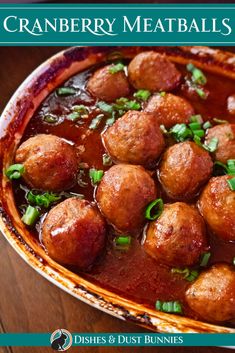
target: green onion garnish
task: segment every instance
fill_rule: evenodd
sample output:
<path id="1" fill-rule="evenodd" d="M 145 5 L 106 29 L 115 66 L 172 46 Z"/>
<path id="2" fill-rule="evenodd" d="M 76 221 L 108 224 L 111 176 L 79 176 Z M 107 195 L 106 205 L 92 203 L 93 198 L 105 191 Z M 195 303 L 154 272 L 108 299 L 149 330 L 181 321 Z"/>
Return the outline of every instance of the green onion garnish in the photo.
<path id="1" fill-rule="evenodd" d="M 145 218 L 149 220 L 154 220 L 158 218 L 161 214 L 163 210 L 164 206 L 163 201 L 161 198 L 159 198 L 155 200 L 148 205 L 145 212 Z"/>
<path id="2" fill-rule="evenodd" d="M 62 197 L 58 194 L 53 193 L 51 192 L 47 192 L 40 194 L 36 194 L 32 191 L 30 191 L 26 194 L 26 198 L 30 204 L 31 204 L 46 208 L 50 207 L 51 205 L 52 204 L 60 200 L 61 198 Z"/>
<path id="3" fill-rule="evenodd" d="M 178 301 L 172 301 L 166 302 L 158 300 L 157 300 L 155 305 L 156 309 L 163 312 L 172 313 L 178 313 L 182 314 L 182 307 L 180 302 Z"/>
<path id="4" fill-rule="evenodd" d="M 207 82 L 207 80 L 205 76 L 201 70 L 197 68 L 191 63 L 190 62 L 187 66 L 187 70 L 192 73 L 192 79 L 196 84 L 205 85 Z"/>
<path id="5" fill-rule="evenodd" d="M 102 170 L 97 170 L 94 168 L 93 168 L 89 170 L 89 175 L 93 185 L 94 185 L 100 182 L 104 174 L 104 171 Z"/>
<path id="6" fill-rule="evenodd" d="M 202 124 L 203 122 L 202 116 L 199 114 L 195 114 L 197 115 L 192 115 L 190 118 L 190 122 L 193 123 L 195 122 L 196 123 Z"/>
<path id="7" fill-rule="evenodd" d="M 171 128 L 170 131 L 170 132 L 173 136 L 177 142 L 181 142 L 184 141 L 189 138 L 192 137 L 192 131 L 188 128 L 186 124 L 177 124 Z"/>
<path id="8" fill-rule="evenodd" d="M 106 103 L 102 101 L 101 101 L 97 103 L 97 107 L 102 111 L 106 113 L 111 113 L 113 112 L 113 108 L 112 105 Z"/>
<path id="9" fill-rule="evenodd" d="M 179 268 L 172 268 L 171 271 L 172 273 L 176 273 L 182 275 L 184 279 L 185 279 L 190 282 L 195 280 L 198 276 L 199 272 L 195 270 L 191 270 L 188 268 L 181 269 Z"/>
<path id="10" fill-rule="evenodd" d="M 193 122 L 189 124 L 190 129 L 194 131 L 194 130 L 198 130 L 201 129 L 201 123 L 195 122 Z"/>
<path id="11" fill-rule="evenodd" d="M 76 93 L 76 92 L 75 88 L 71 87 L 61 87 L 57 89 L 56 92 L 58 96 L 66 96 L 75 95 Z"/>
<path id="12" fill-rule="evenodd" d="M 142 101 L 147 101 L 151 94 L 151 92 L 147 90 L 141 89 L 134 93 L 134 97 Z"/>
<path id="13" fill-rule="evenodd" d="M 122 110 L 126 111 L 131 110 L 137 110 L 141 109 L 141 104 L 138 102 L 134 100 L 130 100 L 124 97 L 120 97 L 122 98 L 117 99 L 115 103 L 113 104 L 113 108 L 116 110 Z"/>
<path id="14" fill-rule="evenodd" d="M 10 166 L 9 166 L 5 172 L 5 174 L 10 180 L 17 179 L 18 179 L 24 174 L 25 170 L 24 165 L 22 164 L 14 164 Z"/>
<path id="15" fill-rule="evenodd" d="M 213 118 L 213 121 L 218 124 L 222 124 L 229 123 L 227 122 L 229 121 L 216 118 Z"/>
<path id="16" fill-rule="evenodd" d="M 165 93 L 167 92 L 163 91 L 158 94 L 162 97 L 163 97 L 167 94 Z"/>
<path id="17" fill-rule="evenodd" d="M 201 129 L 197 130 L 195 130 L 194 129 L 193 134 L 201 138 L 204 137 L 205 133 L 205 131 Z"/>
<path id="18" fill-rule="evenodd" d="M 206 99 L 207 97 L 207 96 L 203 89 L 198 87 L 195 87 L 195 90 L 199 97 L 203 99 Z"/>
<path id="19" fill-rule="evenodd" d="M 83 188 L 86 187 L 87 187 L 88 183 L 83 180 L 83 179 L 85 175 L 85 171 L 82 169 L 80 169 L 80 170 L 77 177 L 77 182 L 79 186 Z"/>
<path id="20" fill-rule="evenodd" d="M 59 117 L 53 114 L 49 114 L 51 113 L 47 114 L 42 118 L 44 122 L 51 124 L 54 124 L 58 122 L 59 121 Z"/>
<path id="21" fill-rule="evenodd" d="M 76 105 L 72 107 L 72 113 L 70 113 L 67 117 L 69 120 L 76 121 L 79 119 L 84 119 L 88 118 L 89 110 L 88 108 L 83 105 Z"/>
<path id="22" fill-rule="evenodd" d="M 211 152 L 211 153 L 216 151 L 218 144 L 219 141 L 218 138 L 214 137 L 209 141 L 210 142 L 203 147 L 206 149 L 210 152 Z"/>
<path id="23" fill-rule="evenodd" d="M 114 241 L 116 245 L 127 246 L 125 245 L 130 245 L 131 243 L 131 237 L 129 236 L 119 236 L 115 238 Z"/>
<path id="24" fill-rule="evenodd" d="M 111 166 L 112 165 L 112 161 L 111 157 L 107 154 L 103 154 L 102 159 L 103 157 L 103 165 L 106 166 Z"/>
<path id="25" fill-rule="evenodd" d="M 230 175 L 235 175 L 235 159 L 231 159 L 227 161 L 227 166 L 229 176 Z"/>
<path id="26" fill-rule="evenodd" d="M 35 225 L 34 224 L 38 218 L 40 214 L 38 210 L 36 208 L 29 205 L 27 208 L 25 213 L 21 219 L 22 219 L 23 223 L 24 223 L 29 226 Z"/>
<path id="27" fill-rule="evenodd" d="M 80 113 L 79 113 L 75 111 L 73 112 L 68 115 L 67 114 L 67 119 L 75 122 L 76 121 L 81 118 Z"/>
<path id="28" fill-rule="evenodd" d="M 117 64 L 114 65 L 114 64 L 109 67 L 109 73 L 114 74 L 118 72 L 123 71 L 125 66 L 121 63 L 117 63 Z"/>
<path id="29" fill-rule="evenodd" d="M 208 121 L 206 121 L 203 125 L 203 129 L 206 130 L 212 127 L 211 123 Z"/>
<path id="30" fill-rule="evenodd" d="M 228 183 L 231 190 L 234 191 L 235 191 L 235 177 L 231 179 L 228 179 L 227 182 Z"/>
<path id="31" fill-rule="evenodd" d="M 97 129 L 101 122 L 104 117 L 104 115 L 102 114 L 100 114 L 96 116 L 91 122 L 89 126 L 89 129 L 93 130 Z"/>
<path id="32" fill-rule="evenodd" d="M 208 264 L 209 260 L 211 256 L 211 253 L 209 252 L 205 253 L 204 253 L 201 258 L 200 267 L 206 267 Z"/>

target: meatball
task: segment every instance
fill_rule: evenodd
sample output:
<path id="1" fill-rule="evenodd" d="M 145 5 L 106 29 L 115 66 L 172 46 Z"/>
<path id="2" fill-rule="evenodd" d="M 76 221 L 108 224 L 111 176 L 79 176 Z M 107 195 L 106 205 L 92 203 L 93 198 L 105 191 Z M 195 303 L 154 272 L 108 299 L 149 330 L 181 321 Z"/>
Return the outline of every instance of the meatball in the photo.
<path id="1" fill-rule="evenodd" d="M 209 182 L 203 191 L 200 197 L 198 204 L 200 212 L 211 229 L 217 236 L 225 240 L 231 241 L 235 241 L 235 192 L 231 190 L 227 181 L 231 178 L 233 178 L 233 176 L 224 175 L 226 176 L 222 176 L 211 178 Z"/>
<path id="2" fill-rule="evenodd" d="M 189 287 L 186 292 L 186 300 L 191 309 L 193 310 L 206 320 L 220 322 L 235 319 L 235 272 L 233 268 L 225 264 L 216 264 L 209 269 L 201 273 L 199 277 Z"/>
<path id="3" fill-rule="evenodd" d="M 145 210 L 147 205 L 156 198 L 157 194 L 155 184 L 153 180 L 143 167 L 139 166 L 124 164 L 117 164 L 119 165 L 112 166 L 104 175 L 97 189 L 96 198 L 101 211 L 108 221 L 110 223 L 118 230 L 124 232 L 133 233 L 140 229 L 145 224 Z"/>
<path id="4" fill-rule="evenodd" d="M 43 223 L 42 230 L 42 240 L 47 250 L 50 257 L 59 263 L 69 265 L 76 265 L 81 269 L 85 269 L 92 265 L 95 260 L 102 250 L 104 246 L 106 229 L 105 222 L 103 218 L 96 207 L 87 201 L 75 197 L 66 200 L 51 209 Z"/>
<path id="5" fill-rule="evenodd" d="M 53 135 L 40 134 L 30 138 L 21 144 L 21 146 L 17 149 L 15 158 L 16 162 L 24 165 L 25 169 L 23 176 L 24 179 L 29 186 L 38 189 L 52 191 L 59 191 L 68 189 L 76 183 L 76 179 L 78 166 L 78 160 L 75 148 L 64 140 L 63 139 Z"/>
<path id="6" fill-rule="evenodd" d="M 134 57 L 130 63 L 128 67 L 128 76 L 131 84 L 137 89 L 146 89 L 153 92 L 158 91 L 169 91 L 175 88 L 179 84 L 181 76 L 180 72 L 176 68 L 174 64 L 167 59 L 164 55 L 157 53 L 153 51 L 147 51 L 139 54 Z"/>
<path id="7" fill-rule="evenodd" d="M 235 159 L 235 124 L 222 124 L 209 129 L 207 134 L 205 143 L 208 144 L 211 140 L 213 138 L 218 138 L 218 143 L 217 148 L 214 154 L 214 156 L 216 160 L 226 164 L 227 160 L 231 159 Z"/>
<path id="8" fill-rule="evenodd" d="M 153 113 L 159 125 L 162 124 L 167 128 L 169 128 L 179 123 L 188 123 L 191 116 L 195 113 L 193 108 L 191 104 L 185 99 L 167 92 L 165 95 L 159 94 L 153 95 L 149 100 L 144 110 L 147 112 Z"/>
<path id="9" fill-rule="evenodd" d="M 174 199 L 186 199 L 194 197 L 198 192 L 200 188 L 210 177 L 213 168 L 213 164 L 209 153 L 193 142 L 188 141 L 176 144 L 167 149 L 163 156 L 159 171 L 159 179 L 164 189 L 168 196 Z"/>
<path id="10" fill-rule="evenodd" d="M 108 102 L 112 102 L 118 98 L 127 96 L 130 92 L 129 85 L 127 78 L 124 71 L 119 71 L 115 73 L 111 73 L 110 70 L 113 65 L 109 65 L 99 69 L 92 75 L 87 84 L 87 88 L 90 93 L 97 98 Z"/>
<path id="11" fill-rule="evenodd" d="M 151 166 L 153 162 L 155 162 L 163 150 L 165 145 L 163 136 L 161 131 L 153 116 L 147 113 L 135 111 L 129 111 L 119 119 L 109 128 L 103 133 L 103 142 L 107 151 L 114 161 L 121 163 L 127 163 L 145 165 L 146 167 Z"/>
<path id="12" fill-rule="evenodd" d="M 179 202 L 171 204 L 166 204 L 162 213 L 158 219 L 150 223 L 147 230 L 144 246 L 145 251 L 159 262 L 172 266 L 189 266 L 197 263 L 201 254 L 205 251 L 207 243 L 206 238 L 206 230 L 203 218 L 199 213 L 196 208 L 185 203 Z"/>

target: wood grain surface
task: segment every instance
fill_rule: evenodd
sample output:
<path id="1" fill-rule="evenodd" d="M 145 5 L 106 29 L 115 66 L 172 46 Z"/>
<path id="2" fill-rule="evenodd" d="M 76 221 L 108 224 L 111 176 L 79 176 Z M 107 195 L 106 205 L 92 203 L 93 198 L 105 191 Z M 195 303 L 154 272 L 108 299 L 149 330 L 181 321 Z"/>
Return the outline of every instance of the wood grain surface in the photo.
<path id="1" fill-rule="evenodd" d="M 119 320 L 97 310 L 79 301 L 47 281 L 27 265 L 15 252 L 0 233 L 0 332 L 51 332 L 58 328 L 65 328 L 73 332 L 146 332 L 142 329 L 134 325 Z M 62 49 L 59 47 L 0 47 L 0 54 L 1 61 L 0 74 L 0 111 L 2 111 L 5 105 L 20 83 L 25 79 L 28 74 L 48 57 Z M 211 347 L 156 347 L 152 348 L 148 347 L 122 347 L 115 348 L 105 347 L 90 347 L 82 348 L 77 347 L 69 349 L 69 352 L 96 353 L 107 353 L 111 352 L 118 353 L 193 353 L 229 353 L 228 349 Z M 46 353 L 53 352 L 51 348 L 0 348 L 0 353 Z"/>

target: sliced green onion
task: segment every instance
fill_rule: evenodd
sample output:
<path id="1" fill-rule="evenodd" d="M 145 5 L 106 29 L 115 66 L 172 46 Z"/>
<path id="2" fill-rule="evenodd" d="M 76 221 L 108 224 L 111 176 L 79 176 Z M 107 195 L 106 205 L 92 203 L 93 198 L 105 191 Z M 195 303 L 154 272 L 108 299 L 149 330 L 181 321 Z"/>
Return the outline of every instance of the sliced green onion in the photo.
<path id="1" fill-rule="evenodd" d="M 213 121 L 218 124 L 222 124 L 229 123 L 227 122 L 229 121 L 216 118 L 213 118 Z"/>
<path id="2" fill-rule="evenodd" d="M 76 121 L 81 118 L 80 113 L 79 113 L 75 111 L 73 112 L 68 115 L 67 116 L 68 120 L 75 121 Z"/>
<path id="3" fill-rule="evenodd" d="M 10 180 L 17 179 L 18 179 L 24 174 L 25 170 L 24 165 L 22 164 L 14 164 L 10 166 L 9 166 L 5 172 L 5 174 Z"/>
<path id="4" fill-rule="evenodd" d="M 163 97 L 167 94 L 165 93 L 167 92 L 163 91 L 158 94 L 162 97 Z"/>
<path id="5" fill-rule="evenodd" d="M 61 87 L 57 89 L 56 92 L 58 96 L 66 96 L 75 95 L 76 93 L 76 92 L 75 88 L 71 87 Z"/>
<path id="6" fill-rule="evenodd" d="M 91 180 L 94 185 L 100 182 L 104 174 L 104 171 L 102 170 L 97 170 L 94 168 L 93 168 L 89 170 L 89 175 Z"/>
<path id="7" fill-rule="evenodd" d="M 93 130 L 97 129 L 101 122 L 104 117 L 104 115 L 102 114 L 100 114 L 96 116 L 91 122 L 89 126 L 89 129 Z"/>
<path id="8" fill-rule="evenodd" d="M 47 114 L 42 118 L 44 122 L 51 124 L 54 124 L 58 122 L 59 121 L 59 117 L 53 114 L 49 114 L 51 113 Z"/>
<path id="9" fill-rule="evenodd" d="M 106 121 L 106 125 L 107 127 L 113 125 L 114 121 L 115 123 L 115 118 L 113 115 L 112 117 L 107 119 Z"/>
<path id="10" fill-rule="evenodd" d="M 195 87 L 195 90 L 199 97 L 203 99 L 206 99 L 207 97 L 207 96 L 203 89 L 198 87 Z"/>
<path id="11" fill-rule="evenodd" d="M 235 159 L 231 159 L 227 161 L 228 174 L 231 175 L 235 175 Z"/>
<path id="12" fill-rule="evenodd" d="M 198 271 L 194 270 L 190 270 L 189 268 L 179 269 L 181 268 L 172 268 L 171 271 L 172 273 L 176 273 L 182 275 L 184 279 L 185 279 L 190 282 L 195 280 L 198 276 Z"/>
<path id="13" fill-rule="evenodd" d="M 199 274 L 200 273 L 196 270 L 192 270 L 190 273 L 185 279 L 190 282 L 194 281 L 198 276 Z"/>
<path id="14" fill-rule="evenodd" d="M 126 111 L 131 110 L 137 110 L 141 109 L 141 104 L 135 100 L 130 100 L 124 97 L 120 97 L 122 98 L 117 99 L 115 103 L 114 105 L 113 103 L 113 108 L 116 110 L 122 110 Z"/>
<path id="15" fill-rule="evenodd" d="M 113 106 L 102 101 L 101 101 L 97 103 L 97 107 L 102 111 L 106 113 L 112 113 L 113 111 Z"/>
<path id="16" fill-rule="evenodd" d="M 107 154 L 103 154 L 102 159 L 103 157 L 103 165 L 106 166 L 111 166 L 112 165 L 112 161 L 111 157 Z"/>
<path id="17" fill-rule="evenodd" d="M 228 179 L 227 182 L 228 183 L 231 190 L 234 191 L 235 191 L 235 177 L 231 179 Z"/>
<path id="18" fill-rule="evenodd" d="M 109 67 L 109 73 L 114 74 L 124 70 L 124 66 L 125 67 L 122 63 L 116 63 L 118 64 L 114 64 Z"/>
<path id="19" fill-rule="evenodd" d="M 202 116 L 199 114 L 195 114 L 197 115 L 192 115 L 190 118 L 190 122 L 193 123 L 195 122 L 196 123 L 202 124 L 203 122 Z"/>
<path id="20" fill-rule="evenodd" d="M 129 236 L 119 236 L 115 238 L 114 241 L 116 245 L 122 245 L 120 246 L 129 245 L 131 244 L 131 237 Z"/>
<path id="21" fill-rule="evenodd" d="M 82 194 L 75 193 L 73 192 L 69 192 L 63 191 L 58 194 L 62 197 L 68 199 L 66 198 L 76 197 L 80 199 L 84 199 L 84 195 Z"/>
<path id="22" fill-rule="evenodd" d="M 134 97 L 142 101 L 147 101 L 151 94 L 151 92 L 147 90 L 141 89 L 134 93 Z"/>
<path id="23" fill-rule="evenodd" d="M 204 74 L 201 70 L 197 68 L 191 63 L 190 62 L 187 66 L 187 70 L 192 73 L 192 79 L 196 84 L 205 85 L 207 82 L 206 76 Z"/>
<path id="24" fill-rule="evenodd" d="M 193 130 L 197 130 L 201 129 L 201 124 L 197 122 L 193 122 L 189 124 L 190 129 Z"/>
<path id="25" fill-rule="evenodd" d="M 206 130 L 212 127 L 212 124 L 208 121 L 206 121 L 203 125 L 203 129 Z"/>
<path id="26" fill-rule="evenodd" d="M 27 208 L 25 213 L 21 219 L 22 219 L 23 223 L 24 223 L 29 226 L 35 225 L 34 224 L 38 218 L 40 214 L 38 210 L 36 208 L 29 205 Z"/>
<path id="27" fill-rule="evenodd" d="M 217 148 L 219 140 L 217 139 L 219 138 L 213 137 L 205 147 L 209 152 L 215 152 Z"/>
<path id="28" fill-rule="evenodd" d="M 158 300 L 157 300 L 155 305 L 156 309 L 163 312 L 172 313 L 180 313 L 181 315 L 182 311 L 183 313 L 181 303 L 178 301 L 172 301 L 166 302 Z"/>
<path id="29" fill-rule="evenodd" d="M 195 130 L 194 129 L 193 134 L 201 138 L 204 137 L 205 133 L 205 131 L 201 129 L 199 130 Z"/>
<path id="30" fill-rule="evenodd" d="M 34 205 L 35 205 L 46 208 L 50 207 L 51 205 L 52 204 L 60 200 L 61 198 L 62 197 L 58 194 L 52 193 L 53 192 L 48 192 L 40 194 L 36 194 L 32 192 L 34 191 L 29 191 L 26 196 L 26 198 L 28 201 L 30 203 Z"/>
<path id="31" fill-rule="evenodd" d="M 204 253 L 201 258 L 200 267 L 206 267 L 208 264 L 209 260 L 211 256 L 211 253 L 209 252 L 205 253 Z"/>
<path id="32" fill-rule="evenodd" d="M 155 200 L 148 205 L 145 212 L 145 218 L 149 220 L 154 220 L 158 218 L 161 214 L 163 210 L 164 206 L 163 200 L 160 198 L 159 198 Z"/>
<path id="33" fill-rule="evenodd" d="M 170 129 L 170 133 L 172 134 L 176 141 L 180 142 L 184 141 L 192 136 L 192 132 L 191 131 L 187 126 L 186 124 L 177 124 Z"/>

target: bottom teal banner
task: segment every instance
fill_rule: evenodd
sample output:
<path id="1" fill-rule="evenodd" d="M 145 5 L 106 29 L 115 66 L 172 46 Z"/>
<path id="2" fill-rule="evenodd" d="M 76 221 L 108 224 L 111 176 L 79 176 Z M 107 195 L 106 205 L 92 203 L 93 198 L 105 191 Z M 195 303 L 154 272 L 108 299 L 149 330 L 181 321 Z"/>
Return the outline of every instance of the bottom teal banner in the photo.
<path id="1" fill-rule="evenodd" d="M 65 329 L 58 329 L 51 334 L 47 333 L 8 333 L 0 334 L 0 346 L 46 346 L 50 346 L 56 350 L 67 350 L 72 346 L 142 346 L 234 346 L 235 349 L 235 333 L 221 334 L 198 334 L 194 333 L 182 334 L 141 333 L 96 333 L 71 333 Z"/>

